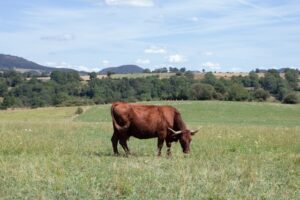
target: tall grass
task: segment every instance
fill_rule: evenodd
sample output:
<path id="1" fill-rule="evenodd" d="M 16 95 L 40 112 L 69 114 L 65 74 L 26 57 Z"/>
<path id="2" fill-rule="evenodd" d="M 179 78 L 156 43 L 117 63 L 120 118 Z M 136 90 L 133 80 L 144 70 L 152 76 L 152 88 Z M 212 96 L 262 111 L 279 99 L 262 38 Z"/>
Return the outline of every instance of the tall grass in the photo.
<path id="1" fill-rule="evenodd" d="M 191 146 L 191 153 L 188 157 L 183 155 L 179 144 L 174 143 L 172 147 L 173 157 L 167 158 L 164 151 L 164 157 L 156 158 L 156 140 L 140 140 L 132 138 L 128 141 L 134 155 L 127 158 L 123 154 L 119 157 L 113 157 L 110 140 L 112 129 L 108 105 L 91 107 L 84 113 L 74 119 L 76 108 L 47 108 L 31 110 L 0 111 L 0 199 L 298 199 L 300 195 L 300 105 L 291 106 L 275 104 L 216 102 L 150 102 L 154 104 L 172 104 L 179 109 L 188 125 L 193 128 L 201 128 L 199 133 L 194 137 Z"/>

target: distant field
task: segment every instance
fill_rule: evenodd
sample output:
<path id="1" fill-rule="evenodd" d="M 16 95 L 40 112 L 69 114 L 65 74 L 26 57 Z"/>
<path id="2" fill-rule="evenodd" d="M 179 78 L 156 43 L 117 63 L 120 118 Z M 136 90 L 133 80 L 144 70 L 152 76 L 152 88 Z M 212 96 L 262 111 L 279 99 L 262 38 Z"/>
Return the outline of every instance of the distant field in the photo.
<path id="1" fill-rule="evenodd" d="M 136 73 L 134 74 L 115 74 L 111 75 L 111 77 L 116 79 L 127 78 L 140 78 L 152 76 L 157 76 L 162 79 L 165 78 L 170 78 L 170 77 L 175 75 L 175 73 Z M 217 72 L 213 74 L 218 78 L 222 78 L 221 77 L 228 79 L 229 79 L 234 76 L 246 76 L 250 73 L 246 72 Z M 205 74 L 206 73 L 199 73 L 201 72 L 193 74 L 195 75 L 195 79 L 203 79 Z M 89 75 L 80 76 L 83 81 L 88 81 L 89 79 Z M 46 81 L 50 80 L 50 77 L 38 77 L 39 80 Z M 106 75 L 98 75 L 97 78 L 102 79 L 100 78 L 105 78 L 108 76 Z M 258 73 L 259 78 L 265 75 L 262 73 Z M 284 78 L 284 73 L 281 73 L 280 76 Z"/>
<path id="2" fill-rule="evenodd" d="M 161 158 L 156 157 L 156 139 L 142 140 L 131 138 L 129 142 L 133 155 L 128 158 L 124 157 L 123 150 L 119 147 L 122 157 L 113 157 L 110 139 L 112 132 L 112 127 L 109 109 L 109 105 L 89 107 L 83 107 L 86 111 L 78 117 L 74 114 L 77 107 L 61 108 L 42 108 L 31 110 L 20 110 L 0 111 L 0 199 L 169 199 L 300 199 L 300 105 L 289 105 L 262 103 L 217 102 L 212 101 L 194 102 L 179 102 L 146 102 L 153 104 L 172 104 L 180 110 L 189 127 L 194 128 L 200 128 L 200 132 L 194 137 L 191 146 L 191 155 L 183 156 L 180 145 L 176 143 L 172 146 L 173 157 L 168 159 L 165 155 L 165 147 Z"/>

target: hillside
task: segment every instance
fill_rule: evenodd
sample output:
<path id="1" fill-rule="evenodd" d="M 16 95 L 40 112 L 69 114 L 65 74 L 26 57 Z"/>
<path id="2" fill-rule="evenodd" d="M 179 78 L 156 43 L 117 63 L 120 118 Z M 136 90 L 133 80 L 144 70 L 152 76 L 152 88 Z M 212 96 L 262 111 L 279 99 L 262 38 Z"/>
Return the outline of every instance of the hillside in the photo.
<path id="1" fill-rule="evenodd" d="M 142 73 L 144 69 L 136 65 L 124 65 L 117 67 L 113 67 L 105 68 L 98 73 L 103 74 L 107 74 L 107 72 L 112 72 L 117 74 L 121 74 L 138 73 Z"/>
<path id="2" fill-rule="evenodd" d="M 10 55 L 0 54 L 0 70 L 15 70 L 21 72 L 41 73 L 45 72 L 46 73 L 50 73 L 55 70 L 64 71 L 77 71 L 72 69 L 66 68 L 61 68 L 47 67 L 28 60 L 21 57 L 15 56 Z M 88 74 L 85 72 L 78 72 L 81 74 Z"/>

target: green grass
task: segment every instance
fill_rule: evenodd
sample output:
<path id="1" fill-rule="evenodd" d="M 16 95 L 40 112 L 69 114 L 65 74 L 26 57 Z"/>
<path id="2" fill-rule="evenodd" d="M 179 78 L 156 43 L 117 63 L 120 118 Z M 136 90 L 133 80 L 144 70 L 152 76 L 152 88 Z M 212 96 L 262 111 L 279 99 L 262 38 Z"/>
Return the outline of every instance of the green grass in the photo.
<path id="1" fill-rule="evenodd" d="M 202 129 L 193 139 L 191 146 L 191 153 L 188 157 L 183 155 L 179 144 L 175 143 L 172 147 L 173 157 L 168 159 L 165 155 L 165 147 L 163 157 L 156 158 L 156 139 L 142 140 L 131 138 L 129 142 L 133 155 L 128 158 L 124 157 L 123 150 L 119 147 L 122 157 L 113 157 L 110 139 L 112 132 L 112 128 L 109 105 L 86 107 L 86 112 L 78 116 L 74 116 L 77 107 L 69 108 L 45 108 L 30 110 L 0 111 L 0 199 L 169 199 L 300 199 L 300 105 L 288 105 L 263 103 L 209 102 L 148 102 L 152 104 L 172 104 L 180 110 L 189 127 Z"/>

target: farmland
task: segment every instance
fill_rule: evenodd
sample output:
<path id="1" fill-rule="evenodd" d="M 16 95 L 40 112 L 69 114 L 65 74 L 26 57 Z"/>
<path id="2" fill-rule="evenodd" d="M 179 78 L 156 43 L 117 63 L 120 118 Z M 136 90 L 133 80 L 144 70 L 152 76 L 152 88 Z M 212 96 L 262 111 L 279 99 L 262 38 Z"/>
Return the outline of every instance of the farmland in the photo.
<path id="1" fill-rule="evenodd" d="M 0 199 L 7 199 L 297 199 L 300 195 L 300 105 L 288 105 L 265 103 L 228 102 L 210 101 L 194 101 L 160 102 L 146 102 L 152 104 L 169 104 L 178 108 L 189 127 L 194 128 L 200 128 L 200 132 L 195 135 L 191 144 L 191 153 L 188 157 L 183 155 L 179 144 L 173 143 L 172 147 L 173 157 L 168 159 L 165 146 L 161 158 L 156 157 L 156 139 L 144 140 L 130 138 L 129 145 L 133 154 L 127 158 L 119 145 L 121 156 L 117 157 L 113 156 L 110 140 L 112 129 L 109 105 L 83 107 L 85 112 L 80 115 L 74 115 L 77 107 L 45 108 L 0 111 Z"/>

